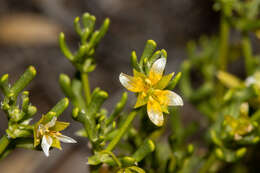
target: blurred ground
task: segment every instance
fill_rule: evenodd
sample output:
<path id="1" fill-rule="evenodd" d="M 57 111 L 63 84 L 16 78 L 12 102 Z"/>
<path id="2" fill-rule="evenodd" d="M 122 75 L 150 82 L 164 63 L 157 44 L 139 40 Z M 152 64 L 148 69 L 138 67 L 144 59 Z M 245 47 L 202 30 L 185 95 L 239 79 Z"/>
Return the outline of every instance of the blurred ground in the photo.
<path id="1" fill-rule="evenodd" d="M 58 84 L 58 77 L 61 72 L 72 75 L 74 71 L 73 67 L 68 61 L 60 52 L 57 40 L 59 32 L 64 31 L 67 36 L 68 42 L 72 50 L 76 49 L 78 39 L 73 29 L 73 21 L 74 17 L 79 16 L 84 12 L 89 12 L 95 15 L 97 19 L 97 25 L 99 26 L 105 17 L 109 17 L 111 21 L 110 29 L 98 48 L 96 53 L 96 57 L 98 64 L 96 71 L 90 75 L 90 79 L 92 87 L 100 86 L 110 94 L 110 101 L 115 102 L 120 96 L 121 91 L 123 90 L 118 81 L 118 74 L 122 71 L 130 74 L 130 55 L 132 50 L 136 50 L 140 54 L 147 39 L 151 39 L 155 40 L 160 48 L 166 49 L 168 53 L 168 62 L 166 71 L 173 71 L 178 72 L 180 63 L 186 58 L 185 49 L 187 41 L 192 39 L 196 39 L 203 34 L 210 34 L 215 33 L 218 27 L 218 15 L 212 11 L 212 1 L 208 0 L 199 0 L 195 1 L 191 0 L 148 0 L 77 0 L 73 1 L 65 0 L 0 0 L 0 74 L 9 73 L 12 81 L 16 80 L 29 65 L 33 65 L 37 68 L 38 74 L 29 87 L 32 103 L 38 107 L 38 118 L 41 113 L 44 113 L 63 97 Z M 86 145 L 86 140 L 78 139 L 79 145 L 66 145 L 62 152 L 53 150 L 49 159 L 46 159 L 42 153 L 34 151 L 17 150 L 0 163 L 0 170 L 4 173 L 17 173 L 24 172 L 28 173 L 75 172 L 87 172 L 86 162 L 88 153 Z M 3 112 L 1 112 L 0 121 L 0 134 L 2 135 L 6 126 L 6 120 Z M 65 133 L 71 136 L 79 128 L 76 122 Z M 67 110 L 61 119 L 72 122 L 70 115 L 70 110 Z M 106 104 L 108 109 L 114 104 Z M 186 114 L 191 114 L 189 108 Z"/>

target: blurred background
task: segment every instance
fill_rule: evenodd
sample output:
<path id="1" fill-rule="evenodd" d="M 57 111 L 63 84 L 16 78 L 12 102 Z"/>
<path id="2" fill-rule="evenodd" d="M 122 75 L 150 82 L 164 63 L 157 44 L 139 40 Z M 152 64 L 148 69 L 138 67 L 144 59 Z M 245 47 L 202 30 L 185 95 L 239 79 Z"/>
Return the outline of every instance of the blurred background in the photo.
<path id="1" fill-rule="evenodd" d="M 118 100 L 123 89 L 118 81 L 118 76 L 120 72 L 130 73 L 130 55 L 132 50 L 136 50 L 140 54 L 147 40 L 152 39 L 156 41 L 159 49 L 163 48 L 167 50 L 168 54 L 168 63 L 165 71 L 173 71 L 178 72 L 181 63 L 186 57 L 186 47 L 187 41 L 197 39 L 202 35 L 208 35 L 217 34 L 219 14 L 212 10 L 213 1 L 207 0 L 130 0 L 35 0 L 0 0 L 0 74 L 9 73 L 11 81 L 15 81 L 29 65 L 33 65 L 37 68 L 38 75 L 33 81 L 27 89 L 30 91 L 31 101 L 38 109 L 36 121 L 39 119 L 40 115 L 48 111 L 60 99 L 64 97 L 59 87 L 58 78 L 60 73 L 74 74 L 74 69 L 68 60 L 64 57 L 60 51 L 58 43 L 58 34 L 62 31 L 66 33 L 68 43 L 72 50 L 76 50 L 79 40 L 73 28 L 73 21 L 76 16 L 81 16 L 84 12 L 88 12 L 96 16 L 98 28 L 106 17 L 111 18 L 111 24 L 108 32 L 96 51 L 96 59 L 98 65 L 94 73 L 91 73 L 90 80 L 92 88 L 99 86 L 109 93 L 110 97 L 106 105 L 109 111 L 112 105 Z M 79 141 L 79 145 L 63 145 L 63 152 L 55 150 L 51 150 L 51 156 L 47 159 L 42 152 L 19 149 L 16 150 L 0 163 L 0 170 L 4 173 L 18 173 L 22 172 L 31 173 L 87 172 L 87 168 L 86 163 L 88 154 L 87 145 L 87 140 L 75 137 L 74 133 L 81 125 L 76 122 L 64 133 L 75 138 Z M 1 111 L 0 122 L 0 135 L 2 135 L 7 126 L 7 119 Z M 189 115 L 189 120 L 192 121 L 192 117 L 196 116 L 192 107 L 187 102 L 184 114 Z M 72 122 L 70 115 L 70 108 L 60 117 L 64 121 Z"/>

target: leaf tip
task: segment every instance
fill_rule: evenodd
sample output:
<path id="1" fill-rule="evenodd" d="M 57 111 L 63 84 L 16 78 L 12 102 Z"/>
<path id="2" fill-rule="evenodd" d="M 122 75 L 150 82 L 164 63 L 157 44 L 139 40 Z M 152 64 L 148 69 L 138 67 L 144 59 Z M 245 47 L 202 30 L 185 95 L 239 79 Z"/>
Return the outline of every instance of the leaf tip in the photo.
<path id="1" fill-rule="evenodd" d="M 35 76 L 37 72 L 36 71 L 35 67 L 33 66 L 29 66 L 29 68 L 28 68 L 32 75 Z"/>

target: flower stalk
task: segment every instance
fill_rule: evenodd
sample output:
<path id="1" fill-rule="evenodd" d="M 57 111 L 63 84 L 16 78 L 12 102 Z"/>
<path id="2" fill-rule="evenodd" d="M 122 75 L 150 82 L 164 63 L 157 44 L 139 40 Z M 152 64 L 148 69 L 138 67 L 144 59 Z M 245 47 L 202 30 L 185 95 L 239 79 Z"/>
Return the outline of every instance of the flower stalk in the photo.
<path id="1" fill-rule="evenodd" d="M 227 67 L 227 62 L 228 58 L 227 58 L 229 46 L 229 35 L 230 31 L 226 16 L 223 14 L 221 15 L 220 24 L 220 42 L 219 59 L 219 66 L 220 70 L 224 70 L 225 71 Z M 222 13 L 224 13 L 223 11 Z"/>
<path id="2" fill-rule="evenodd" d="M 254 66 L 254 57 L 253 59 L 251 44 L 250 39 L 248 33 L 243 33 L 242 38 L 242 48 L 245 59 L 245 63 L 246 71 L 248 76 L 253 74 Z"/>
<path id="3" fill-rule="evenodd" d="M 89 82 L 88 75 L 87 73 L 81 73 L 81 76 L 83 84 L 84 91 L 85 95 L 86 103 L 89 104 L 90 103 L 91 95 L 90 86 Z"/>
<path id="4" fill-rule="evenodd" d="M 200 169 L 199 173 L 206 173 L 210 172 L 210 170 L 212 166 L 217 160 L 217 159 L 214 152 L 212 152 L 205 162 Z"/>
<path id="5" fill-rule="evenodd" d="M 129 128 L 130 125 L 134 119 L 136 117 L 137 113 L 138 112 L 134 111 L 130 113 L 127 118 L 124 122 L 120 129 L 119 129 L 118 133 L 112 141 L 110 142 L 105 150 L 108 151 L 112 151 L 123 136 Z"/>

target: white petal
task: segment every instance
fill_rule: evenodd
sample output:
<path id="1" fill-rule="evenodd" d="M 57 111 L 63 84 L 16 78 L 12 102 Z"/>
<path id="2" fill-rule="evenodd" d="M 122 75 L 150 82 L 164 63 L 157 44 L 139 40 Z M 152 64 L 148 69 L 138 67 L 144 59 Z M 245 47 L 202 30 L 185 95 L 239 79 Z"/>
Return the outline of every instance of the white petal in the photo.
<path id="1" fill-rule="evenodd" d="M 120 73 L 119 78 L 119 79 L 121 83 L 125 88 L 129 88 L 130 85 L 131 87 L 132 78 L 134 78 L 130 76 L 123 73 Z"/>
<path id="2" fill-rule="evenodd" d="M 163 76 L 163 72 L 166 64 L 166 58 L 162 57 L 164 58 L 161 58 L 157 60 L 153 63 L 152 67 L 149 72 L 149 80 L 150 80 L 152 85 L 154 85 L 161 80 L 162 76 Z"/>
<path id="3" fill-rule="evenodd" d="M 53 141 L 51 137 L 46 135 L 44 135 L 42 139 L 41 146 L 42 149 L 47 157 L 49 156 L 49 150 L 51 146 Z"/>
<path id="4" fill-rule="evenodd" d="M 32 118 L 28 119 L 22 122 L 21 124 L 23 125 L 27 125 L 31 122 Z"/>
<path id="5" fill-rule="evenodd" d="M 156 74 L 162 75 L 166 65 L 166 58 L 163 57 L 159 59 L 154 62 L 152 66 L 151 71 L 152 71 Z"/>
<path id="6" fill-rule="evenodd" d="M 59 135 L 58 137 L 57 135 L 58 140 L 64 143 L 76 143 L 78 142 L 73 139 L 67 136 L 63 135 Z"/>
<path id="7" fill-rule="evenodd" d="M 133 92 L 139 92 L 143 90 L 143 83 L 141 78 L 134 77 L 127 75 L 123 73 L 121 73 L 119 77 L 119 79 L 122 85 L 127 89 Z"/>
<path id="8" fill-rule="evenodd" d="M 164 117 L 163 119 L 163 114 L 161 110 L 160 104 L 159 103 L 155 101 L 150 101 L 149 99 L 147 106 L 147 112 L 150 119 L 156 126 L 161 126 L 163 125 Z"/>
<path id="9" fill-rule="evenodd" d="M 167 95 L 165 96 L 167 96 L 169 101 L 168 105 L 171 106 L 183 106 L 183 101 L 181 97 L 177 94 L 174 92 L 167 90 Z"/>
<path id="10" fill-rule="evenodd" d="M 56 123 L 57 117 L 55 115 L 50 122 L 49 122 L 45 125 L 47 129 L 48 128 L 53 127 Z"/>
<path id="11" fill-rule="evenodd" d="M 245 82 L 247 87 L 248 86 L 249 86 L 255 83 L 256 83 L 256 79 L 252 76 L 251 76 L 247 78 Z"/>

